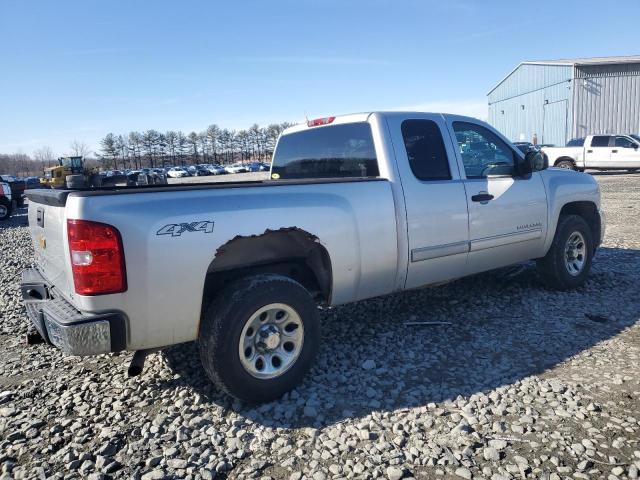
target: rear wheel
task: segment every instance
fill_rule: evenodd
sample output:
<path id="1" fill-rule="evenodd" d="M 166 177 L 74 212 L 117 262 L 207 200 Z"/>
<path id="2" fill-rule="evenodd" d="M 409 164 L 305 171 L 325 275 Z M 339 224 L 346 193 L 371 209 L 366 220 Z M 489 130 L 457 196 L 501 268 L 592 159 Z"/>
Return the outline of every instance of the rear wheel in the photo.
<path id="1" fill-rule="evenodd" d="M 5 198 L 0 198 L 0 221 L 7 220 L 10 216 L 12 211 L 12 207 L 11 202 L 10 202 Z"/>
<path id="2" fill-rule="evenodd" d="M 582 217 L 575 215 L 560 216 L 553 242 L 546 256 L 537 261 L 538 271 L 544 283 L 549 287 L 560 290 L 574 289 L 583 285 L 588 277 L 595 248 L 593 237 L 590 227 Z"/>
<path id="3" fill-rule="evenodd" d="M 311 366 L 319 345 L 319 322 L 317 308 L 308 291 L 301 285 L 290 278 L 278 275 L 266 274 L 240 279 L 229 286 L 214 299 L 205 312 L 199 334 L 199 350 L 205 372 L 218 388 L 239 399 L 251 402 L 265 402 L 277 399 L 290 390 L 301 380 Z"/>
<path id="4" fill-rule="evenodd" d="M 555 166 L 559 168 L 574 170 L 575 170 L 575 165 L 572 161 L 568 160 L 560 160 Z"/>

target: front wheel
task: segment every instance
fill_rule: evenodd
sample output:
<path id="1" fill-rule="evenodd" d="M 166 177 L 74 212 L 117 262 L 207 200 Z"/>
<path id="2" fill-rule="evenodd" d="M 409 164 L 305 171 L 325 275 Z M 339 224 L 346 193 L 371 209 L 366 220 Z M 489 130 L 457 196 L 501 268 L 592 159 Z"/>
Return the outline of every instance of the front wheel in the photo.
<path id="1" fill-rule="evenodd" d="M 560 161 L 555 165 L 556 167 L 566 169 L 575 170 L 575 166 L 574 163 L 569 160 L 563 160 L 561 161 Z"/>
<path id="2" fill-rule="evenodd" d="M 318 349 L 320 336 L 318 311 L 310 294 L 302 285 L 287 277 L 271 274 L 264 274 L 241 279 L 233 283 L 217 296 L 207 308 L 202 321 L 198 339 L 200 355 L 205 372 L 218 388 L 239 399 L 250 402 L 268 402 L 278 398 L 298 384 L 310 368 Z"/>
<path id="3" fill-rule="evenodd" d="M 10 217 L 12 210 L 12 206 L 11 202 L 4 198 L 0 198 L 0 221 L 6 220 Z"/>
<path id="4" fill-rule="evenodd" d="M 559 218 L 554 238 L 550 248 L 545 257 L 537 261 L 538 271 L 544 283 L 549 287 L 560 290 L 568 290 L 577 288 L 583 285 L 588 277 L 595 248 L 593 237 L 590 227 L 583 218 L 577 215 L 566 215 Z"/>

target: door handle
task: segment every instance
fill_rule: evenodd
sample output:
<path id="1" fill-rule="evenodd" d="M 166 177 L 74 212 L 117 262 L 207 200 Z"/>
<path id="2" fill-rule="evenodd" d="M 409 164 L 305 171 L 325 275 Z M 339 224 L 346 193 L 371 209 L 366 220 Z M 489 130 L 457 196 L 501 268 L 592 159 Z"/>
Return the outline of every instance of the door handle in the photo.
<path id="1" fill-rule="evenodd" d="M 618 150 L 612 150 L 612 153 L 618 153 Z"/>
<path id="2" fill-rule="evenodd" d="M 495 197 L 494 196 L 485 192 L 482 192 L 472 196 L 471 199 L 474 202 L 478 202 L 485 203 L 493 199 Z"/>
<path id="3" fill-rule="evenodd" d="M 587 150 L 587 153 L 593 153 L 593 150 Z"/>

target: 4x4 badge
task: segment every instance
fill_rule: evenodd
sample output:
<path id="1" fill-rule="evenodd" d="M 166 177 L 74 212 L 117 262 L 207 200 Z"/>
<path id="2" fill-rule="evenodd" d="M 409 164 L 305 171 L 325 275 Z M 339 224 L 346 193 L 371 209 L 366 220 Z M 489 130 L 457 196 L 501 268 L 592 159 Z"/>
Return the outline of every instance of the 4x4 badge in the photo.
<path id="1" fill-rule="evenodd" d="M 214 223 L 213 221 L 197 221 L 197 222 L 174 224 L 169 224 L 162 227 L 157 231 L 156 235 L 170 235 L 173 237 L 179 236 L 185 232 L 196 232 L 213 233 Z"/>

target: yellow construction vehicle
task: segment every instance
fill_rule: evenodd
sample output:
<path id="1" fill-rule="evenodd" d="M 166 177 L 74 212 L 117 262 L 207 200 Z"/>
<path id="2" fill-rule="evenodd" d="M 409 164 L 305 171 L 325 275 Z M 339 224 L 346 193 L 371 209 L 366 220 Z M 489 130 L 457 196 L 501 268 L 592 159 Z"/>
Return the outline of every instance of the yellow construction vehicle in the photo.
<path id="1" fill-rule="evenodd" d="M 84 160 L 82 156 L 60 157 L 57 166 L 48 168 L 44 170 L 45 175 L 40 180 L 41 185 L 47 188 L 61 189 L 64 188 L 81 188 L 89 186 L 97 186 L 100 179 L 97 169 L 89 169 L 85 168 Z"/>

